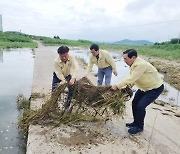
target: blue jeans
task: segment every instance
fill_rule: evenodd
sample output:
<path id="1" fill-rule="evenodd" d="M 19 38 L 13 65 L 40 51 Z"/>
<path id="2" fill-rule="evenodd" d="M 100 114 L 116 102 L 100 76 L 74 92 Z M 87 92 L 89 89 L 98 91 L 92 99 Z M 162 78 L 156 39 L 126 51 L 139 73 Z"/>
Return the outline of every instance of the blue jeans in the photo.
<path id="1" fill-rule="evenodd" d="M 112 68 L 110 65 L 109 67 L 103 68 L 98 68 L 98 80 L 97 85 L 100 86 L 102 85 L 104 77 L 105 77 L 105 85 L 110 85 L 112 74 Z"/>
<path id="2" fill-rule="evenodd" d="M 145 92 L 140 90 L 140 89 L 137 90 L 135 94 L 134 98 L 132 102 L 132 107 L 134 122 L 136 126 L 143 129 L 144 125 L 144 121 L 146 113 L 146 107 L 150 104 L 156 99 L 157 99 L 160 94 L 161 94 L 164 89 L 164 85 L 162 84 L 159 88 L 153 89 Z"/>

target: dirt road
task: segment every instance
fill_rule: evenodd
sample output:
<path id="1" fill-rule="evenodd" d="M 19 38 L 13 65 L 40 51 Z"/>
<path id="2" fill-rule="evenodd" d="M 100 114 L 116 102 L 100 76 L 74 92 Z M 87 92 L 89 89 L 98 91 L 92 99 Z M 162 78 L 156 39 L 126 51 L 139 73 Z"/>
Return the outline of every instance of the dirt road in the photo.
<path id="1" fill-rule="evenodd" d="M 50 126 L 46 127 L 38 125 L 30 125 L 27 146 L 27 154 L 66 154 L 70 153 L 75 154 L 84 154 L 88 153 L 93 154 L 127 154 L 137 154 L 141 153 L 156 154 L 160 153 L 165 154 L 179 154 L 180 150 L 180 118 L 176 115 L 179 115 L 180 111 L 180 107 L 173 107 L 169 105 L 162 106 L 155 104 L 151 104 L 147 109 L 147 115 L 145 121 L 145 128 L 144 132 L 139 135 L 135 136 L 130 136 L 127 132 L 128 129 L 125 127 L 125 123 L 132 121 L 131 105 L 131 101 L 128 101 L 126 109 L 126 115 L 124 119 L 113 117 L 113 120 L 105 123 L 95 123 L 83 124 L 80 126 L 75 127 L 63 126 L 54 128 Z M 39 44 L 39 48 L 35 52 L 34 78 L 33 81 L 32 93 L 38 93 L 48 95 L 51 89 L 51 84 L 53 68 L 53 60 L 56 55 L 54 52 L 50 51 L 50 49 Z M 31 101 L 31 108 L 36 108 L 40 107 L 45 100 L 42 98 Z M 83 67 L 80 67 L 79 74 L 78 78 L 82 77 L 84 71 Z M 95 84 L 97 79 L 92 75 L 88 76 Z M 69 49 L 73 51 L 73 48 Z"/>

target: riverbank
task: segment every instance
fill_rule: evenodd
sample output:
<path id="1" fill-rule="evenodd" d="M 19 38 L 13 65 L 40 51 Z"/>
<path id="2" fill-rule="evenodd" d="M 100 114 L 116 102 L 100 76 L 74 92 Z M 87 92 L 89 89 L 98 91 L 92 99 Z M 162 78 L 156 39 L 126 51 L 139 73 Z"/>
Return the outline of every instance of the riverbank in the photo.
<path id="1" fill-rule="evenodd" d="M 164 80 L 174 87 L 180 91 L 180 63 L 175 61 L 165 60 L 166 59 L 154 58 L 153 56 L 153 58 L 145 56 L 143 56 L 143 58 L 150 62 L 153 65 L 157 68 L 160 73 L 164 74 Z"/>
<path id="2" fill-rule="evenodd" d="M 130 136 L 127 132 L 128 129 L 125 127 L 125 123 L 132 121 L 131 104 L 130 100 L 126 105 L 126 114 L 124 119 L 113 117 L 113 120 L 105 123 L 82 123 L 79 125 L 72 127 L 63 125 L 55 128 L 50 126 L 30 125 L 27 146 L 27 154 L 33 154 L 46 153 L 50 154 L 53 153 L 57 154 L 62 153 L 66 154 L 70 153 L 74 154 L 81 153 L 91 153 L 96 154 L 103 153 L 107 154 L 132 153 L 160 153 L 164 154 L 169 153 L 177 154 L 180 150 L 180 118 L 177 116 L 180 112 L 180 108 L 176 106 L 173 106 L 166 104 L 163 106 L 156 104 L 151 104 L 147 109 L 147 114 L 145 122 L 145 128 L 144 132 L 140 135 L 136 136 Z M 39 44 L 39 48 L 35 50 L 35 57 L 34 72 L 32 90 L 32 94 L 38 93 L 42 96 L 46 96 L 50 93 L 51 89 L 51 84 L 53 68 L 53 60 L 56 54 L 47 47 L 45 47 Z M 40 107 L 46 101 L 46 97 L 42 97 L 31 100 L 31 108 L 36 109 Z M 80 68 L 78 78 L 81 78 L 85 71 L 82 66 Z M 90 74 L 89 78 L 95 85 L 97 78 Z"/>

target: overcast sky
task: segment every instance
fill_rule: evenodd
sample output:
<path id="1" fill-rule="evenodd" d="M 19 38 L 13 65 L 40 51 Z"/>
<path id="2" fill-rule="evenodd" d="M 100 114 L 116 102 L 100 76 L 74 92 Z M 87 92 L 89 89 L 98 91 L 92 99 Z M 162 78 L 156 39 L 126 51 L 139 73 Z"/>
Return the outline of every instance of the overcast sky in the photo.
<path id="1" fill-rule="evenodd" d="M 24 33 L 52 37 L 56 35 L 63 39 L 84 39 L 94 41 L 109 41 L 107 42 L 118 41 L 123 39 L 140 40 L 147 40 L 155 42 L 159 42 L 166 41 L 171 38 L 179 37 L 180 33 L 180 0 L 0 0 L 0 14 L 2 14 L 3 24 L 3 31 L 20 31 Z"/>

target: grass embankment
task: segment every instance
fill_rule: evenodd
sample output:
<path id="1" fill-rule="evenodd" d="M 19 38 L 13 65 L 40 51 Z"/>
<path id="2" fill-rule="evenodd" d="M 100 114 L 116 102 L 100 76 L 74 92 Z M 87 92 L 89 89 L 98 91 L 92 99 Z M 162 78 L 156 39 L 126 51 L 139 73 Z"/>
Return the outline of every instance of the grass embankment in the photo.
<path id="1" fill-rule="evenodd" d="M 20 34 L 16 34 L 5 32 L 0 32 L 0 48 L 27 48 L 25 47 L 30 48 L 35 48 L 37 47 L 37 43 L 33 42 L 33 41 L 30 37 L 29 35 Z"/>
<path id="2" fill-rule="evenodd" d="M 101 48 L 106 49 L 112 50 L 115 51 L 123 51 L 127 49 L 133 48 L 137 50 L 139 54 L 150 57 L 154 57 L 163 59 L 170 60 L 178 62 L 180 62 L 180 44 L 171 44 L 161 45 L 143 46 L 124 45 L 113 45 L 105 44 L 101 44 Z"/>
<path id="3" fill-rule="evenodd" d="M 38 36 L 34 36 L 34 39 L 39 40 L 45 45 L 52 46 L 59 46 L 63 45 L 72 46 L 78 46 L 85 47 L 89 48 L 89 47 L 93 42 L 86 40 L 72 40 L 62 39 L 58 39 L 46 37 Z"/>

